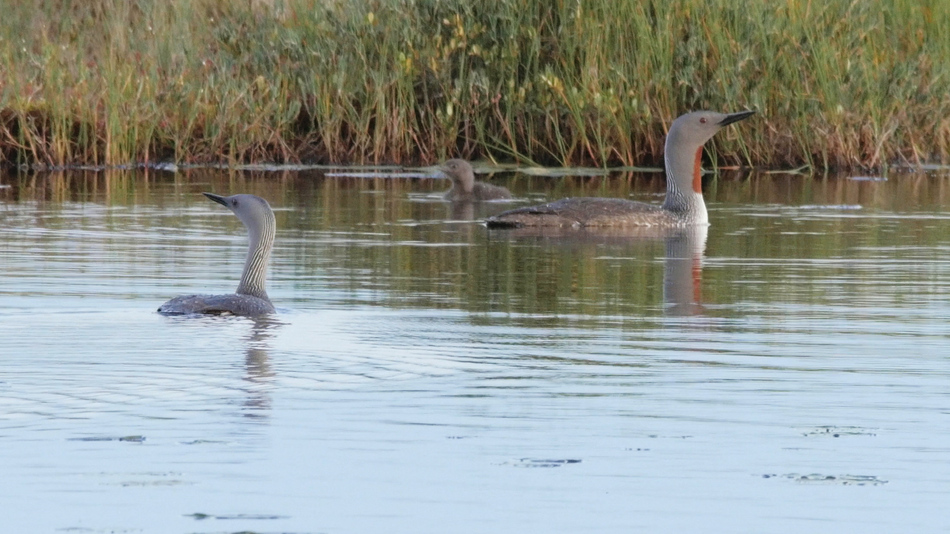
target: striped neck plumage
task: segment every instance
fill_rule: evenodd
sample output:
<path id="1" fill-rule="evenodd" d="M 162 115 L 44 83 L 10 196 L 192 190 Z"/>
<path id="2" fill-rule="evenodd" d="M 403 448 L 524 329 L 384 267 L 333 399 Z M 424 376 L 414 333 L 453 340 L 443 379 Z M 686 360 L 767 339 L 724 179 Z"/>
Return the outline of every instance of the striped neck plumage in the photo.
<path id="1" fill-rule="evenodd" d="M 265 218 L 262 228 L 249 229 L 249 246 L 242 277 L 236 292 L 237 294 L 254 296 L 262 299 L 269 300 L 266 290 L 266 279 L 269 261 L 275 235 L 275 222 L 273 216 Z"/>
<path id="2" fill-rule="evenodd" d="M 667 185 L 667 193 L 662 208 L 684 218 L 684 222 L 691 224 L 708 224 L 708 217 L 702 194 L 701 183 L 701 165 L 702 145 L 694 148 L 690 147 L 671 150 L 670 136 L 668 137 L 664 156 Z"/>

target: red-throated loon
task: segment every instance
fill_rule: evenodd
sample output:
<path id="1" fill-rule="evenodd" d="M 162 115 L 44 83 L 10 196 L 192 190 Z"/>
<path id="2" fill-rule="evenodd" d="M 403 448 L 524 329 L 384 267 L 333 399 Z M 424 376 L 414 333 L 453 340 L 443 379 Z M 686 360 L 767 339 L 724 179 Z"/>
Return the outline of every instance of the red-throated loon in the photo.
<path id="1" fill-rule="evenodd" d="M 274 214 L 266 200 L 255 195 L 241 194 L 225 197 L 209 193 L 203 193 L 210 199 L 230 209 L 247 227 L 249 235 L 249 246 L 242 277 L 235 293 L 222 295 L 192 295 L 176 297 L 163 304 L 158 310 L 159 313 L 170 315 L 203 314 L 229 314 L 253 317 L 274 313 L 275 309 L 268 296 L 265 287 L 267 270 L 275 235 L 276 222 Z"/>
<path id="2" fill-rule="evenodd" d="M 451 159 L 439 166 L 439 170 L 448 176 L 452 182 L 452 188 L 443 196 L 447 200 L 456 202 L 474 201 L 472 202 L 491 200 L 509 199 L 512 195 L 506 188 L 489 184 L 475 180 L 473 168 L 469 162 L 461 159 Z"/>
<path id="3" fill-rule="evenodd" d="M 706 111 L 697 111 L 680 116 L 672 123 L 666 139 L 664 160 L 667 182 L 667 195 L 661 206 L 614 198 L 568 198 L 541 205 L 512 209 L 485 220 L 489 228 L 507 228 L 533 226 L 571 226 L 575 227 L 596 226 L 684 226 L 709 224 L 701 187 L 701 158 L 704 143 L 723 127 L 751 116 L 755 111 L 745 111 L 728 114 Z"/>

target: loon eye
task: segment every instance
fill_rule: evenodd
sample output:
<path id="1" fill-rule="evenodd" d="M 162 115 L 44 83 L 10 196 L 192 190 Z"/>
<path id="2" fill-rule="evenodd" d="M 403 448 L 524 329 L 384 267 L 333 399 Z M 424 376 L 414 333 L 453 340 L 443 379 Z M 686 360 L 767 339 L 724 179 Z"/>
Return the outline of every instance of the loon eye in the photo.
<path id="1" fill-rule="evenodd" d="M 233 201 L 232 199 L 232 204 L 234 207 L 238 207 L 239 203 L 240 202 L 236 199 L 234 199 Z"/>
<path id="2" fill-rule="evenodd" d="M 705 117 L 701 117 L 699 120 L 699 121 L 701 124 L 705 124 L 707 121 L 707 119 Z"/>

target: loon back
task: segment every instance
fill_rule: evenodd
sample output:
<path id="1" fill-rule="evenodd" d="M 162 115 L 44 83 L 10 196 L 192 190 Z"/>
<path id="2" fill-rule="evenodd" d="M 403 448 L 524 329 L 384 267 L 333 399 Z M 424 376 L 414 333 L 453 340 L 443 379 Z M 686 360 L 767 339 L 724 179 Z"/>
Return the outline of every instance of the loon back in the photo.
<path id="1" fill-rule="evenodd" d="M 513 209 L 487 219 L 486 223 L 489 228 L 515 228 L 529 226 L 558 227 L 638 226 L 677 226 L 681 225 L 672 214 L 666 212 L 658 206 L 621 199 L 609 198 L 581 197 L 564 199 L 541 205 Z"/>
<path id="2" fill-rule="evenodd" d="M 503 200 L 512 198 L 512 194 L 504 187 L 492 185 L 484 182 L 475 181 L 470 192 L 460 191 L 458 188 L 454 187 L 445 193 L 444 198 L 449 201 L 467 201 L 472 202 L 496 200 Z"/>
<path id="3" fill-rule="evenodd" d="M 275 313 L 275 308 L 269 300 L 247 295 L 233 294 L 225 294 L 223 295 L 190 295 L 173 298 L 159 307 L 158 312 L 167 315 L 232 315 L 254 317 Z"/>

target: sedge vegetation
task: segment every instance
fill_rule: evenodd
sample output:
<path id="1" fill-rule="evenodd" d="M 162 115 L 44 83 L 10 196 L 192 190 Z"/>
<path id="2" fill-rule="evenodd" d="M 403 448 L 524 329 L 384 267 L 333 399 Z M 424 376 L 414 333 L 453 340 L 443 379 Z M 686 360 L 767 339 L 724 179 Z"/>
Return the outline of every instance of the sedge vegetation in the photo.
<path id="1" fill-rule="evenodd" d="M 752 120 L 719 134 L 709 148 L 719 162 L 770 167 L 809 165 L 819 168 L 879 167 L 892 163 L 946 162 L 950 143 L 950 3 L 943 0 L 793 0 L 736 2 L 725 0 L 0 0 L 0 161 L 6 164 L 105 165 L 161 161 L 190 162 L 428 163 L 455 156 L 563 165 L 617 166 L 661 163 L 666 127 L 681 112 L 699 109 L 760 111 Z"/>

